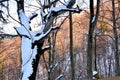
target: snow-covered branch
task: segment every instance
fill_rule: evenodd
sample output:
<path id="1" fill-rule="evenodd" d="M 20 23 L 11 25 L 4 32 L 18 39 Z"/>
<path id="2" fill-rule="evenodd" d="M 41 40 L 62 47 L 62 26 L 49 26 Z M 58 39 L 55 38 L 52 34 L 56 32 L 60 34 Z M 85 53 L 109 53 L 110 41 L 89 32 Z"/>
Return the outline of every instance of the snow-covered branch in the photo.
<path id="1" fill-rule="evenodd" d="M 61 78 L 65 75 L 61 74 L 54 80 L 60 80 L 60 78 Z"/>
<path id="2" fill-rule="evenodd" d="M 60 15 L 68 11 L 73 12 L 80 12 L 83 10 L 72 8 L 72 7 L 74 4 L 76 0 L 68 0 L 68 1 L 64 3 L 59 6 L 53 6 L 54 4 L 55 3 L 59 1 L 60 0 L 52 0 L 52 2 L 48 2 L 47 4 L 41 5 L 43 6 L 41 12 L 41 16 L 42 20 L 40 20 L 42 24 L 41 25 L 39 30 L 33 32 L 31 29 L 30 22 L 33 18 L 37 16 L 39 14 L 34 13 L 30 15 L 32 16 L 26 16 L 24 9 L 24 0 L 16 0 L 17 2 L 18 9 L 17 12 L 18 10 L 18 15 L 21 25 L 21 27 L 17 27 L 15 28 L 18 33 L 21 37 L 21 50 L 22 66 L 21 71 L 22 75 L 21 76 L 21 80 L 35 80 L 37 69 L 39 63 L 40 57 L 44 52 L 45 50 L 49 49 L 50 46 L 45 46 L 47 47 L 42 48 L 43 46 L 44 40 L 47 35 L 49 35 L 49 33 L 53 30 L 59 29 L 59 27 L 53 27 L 52 25 L 54 21 L 55 18 Z M 55 70 L 53 69 L 59 64 L 57 64 L 53 66 L 51 70 Z M 62 77 L 64 75 L 60 75 L 58 78 L 58 79 Z M 57 80 L 57 78 L 55 79 Z"/>
<path id="3" fill-rule="evenodd" d="M 30 30 L 30 26 L 29 21 L 30 23 L 30 18 L 26 16 L 23 10 L 21 9 L 19 10 L 18 11 L 19 17 L 22 27 L 15 27 L 16 30 L 20 36 L 25 36 L 29 38 L 33 38 L 31 36 Z"/>
<path id="4" fill-rule="evenodd" d="M 37 16 L 39 15 L 36 13 L 32 13 L 30 17 L 29 16 L 30 20 L 31 20 Z"/>
<path id="5" fill-rule="evenodd" d="M 51 48 L 50 47 L 49 45 L 44 47 L 43 46 L 42 50 L 45 51 Z"/>
<path id="6" fill-rule="evenodd" d="M 59 15 L 60 15 L 68 11 L 75 12 L 80 12 L 83 10 L 79 9 L 72 8 L 72 7 L 74 4 L 76 0 L 69 0 L 62 5 L 55 7 L 51 6 L 53 7 L 50 7 L 50 8 L 46 14 L 44 10 L 41 11 L 41 13 L 42 19 L 44 23 L 43 22 L 44 26 L 42 26 L 43 28 L 43 32 L 41 33 L 39 33 L 40 32 L 36 33 L 37 37 L 36 35 L 34 40 L 38 40 L 37 41 L 41 39 L 42 38 L 43 38 L 51 32 L 52 28 L 53 27 L 51 27 L 53 22 L 56 16 L 57 17 Z M 56 1 L 58 0 L 54 0 Z M 39 34 L 39 36 L 37 35 Z"/>
<path id="7" fill-rule="evenodd" d="M 24 36 L 30 39 L 32 37 L 29 35 L 29 31 L 24 27 L 15 27 L 15 28 L 17 32 L 20 36 Z"/>

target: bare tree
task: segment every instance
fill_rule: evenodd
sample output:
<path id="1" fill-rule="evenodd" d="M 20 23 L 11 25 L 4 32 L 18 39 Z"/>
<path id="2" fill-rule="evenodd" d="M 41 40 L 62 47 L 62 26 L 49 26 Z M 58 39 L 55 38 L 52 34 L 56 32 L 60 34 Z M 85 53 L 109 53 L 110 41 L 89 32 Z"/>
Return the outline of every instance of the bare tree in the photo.
<path id="1" fill-rule="evenodd" d="M 96 14 L 94 14 L 94 0 L 90 0 L 90 17 L 89 28 L 88 37 L 88 41 L 87 54 L 87 68 L 88 80 L 92 80 L 92 58 L 93 54 L 92 56 L 93 52 L 92 54 L 93 50 L 93 35 L 95 27 L 96 26 L 99 14 L 99 10 L 100 0 L 97 0 L 97 7 Z"/>
<path id="2" fill-rule="evenodd" d="M 82 10 L 77 10 L 71 7 L 74 5 L 75 1 L 76 0 L 69 0 L 61 5 L 59 6 L 55 6 L 54 8 L 53 4 L 59 2 L 59 0 L 54 0 L 49 2 L 49 4 L 45 3 L 46 4 L 41 4 L 42 10 L 41 8 L 42 25 L 40 30 L 33 32 L 31 29 L 30 22 L 33 18 L 37 16 L 37 14 L 35 13 L 31 15 L 33 16 L 26 16 L 25 11 L 24 0 L 16 0 L 17 4 L 17 10 L 19 18 L 21 25 L 21 27 L 17 27 L 15 28 L 18 33 L 20 36 L 22 41 L 21 46 L 21 55 L 22 63 L 21 76 L 21 80 L 35 80 L 36 76 L 36 72 L 37 70 L 40 57 L 44 52 L 46 50 L 50 47 L 48 46 L 46 46 L 43 48 L 44 41 L 47 36 L 51 31 L 57 29 L 57 27 L 52 26 L 52 24 L 55 18 L 56 17 L 61 14 L 62 14 L 67 11 L 74 12 L 79 12 Z M 46 11 L 49 7 L 49 9 L 46 13 Z"/>
<path id="3" fill-rule="evenodd" d="M 71 28 L 73 28 L 72 24 L 73 26 L 72 21 L 72 14 L 73 13 L 69 12 L 69 21 L 70 25 L 69 23 L 70 29 L 70 55 L 71 67 L 71 74 L 72 80 L 75 80 L 75 65 L 73 64 L 75 64 L 74 60 L 73 47 L 73 29 Z"/>
<path id="4" fill-rule="evenodd" d="M 113 20 L 112 18 L 113 24 L 113 29 L 114 37 L 115 41 L 114 39 L 115 47 L 115 59 L 116 67 L 115 71 L 117 76 L 119 76 L 120 74 L 120 69 L 119 58 L 118 45 L 118 35 L 116 25 L 115 11 L 115 4 L 114 0 L 112 0 L 112 11 L 113 9 L 112 14 Z"/>

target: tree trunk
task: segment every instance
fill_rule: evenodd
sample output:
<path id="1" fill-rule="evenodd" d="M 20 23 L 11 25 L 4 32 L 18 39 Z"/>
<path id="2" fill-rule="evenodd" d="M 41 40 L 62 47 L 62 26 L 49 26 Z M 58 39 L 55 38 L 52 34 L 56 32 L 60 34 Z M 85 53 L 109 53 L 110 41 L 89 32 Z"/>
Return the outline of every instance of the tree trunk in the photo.
<path id="1" fill-rule="evenodd" d="M 88 75 L 87 79 L 90 80 L 92 80 L 92 54 L 93 46 L 92 48 L 93 44 L 92 46 L 93 42 L 93 36 L 94 26 L 92 21 L 94 17 L 94 6 L 93 2 L 95 1 L 91 0 L 90 1 L 90 21 L 89 28 L 90 26 L 88 36 L 88 42 L 87 55 L 87 77 Z"/>
<path id="2" fill-rule="evenodd" d="M 112 0 L 112 8 L 113 12 L 112 10 L 113 22 L 113 28 L 114 36 L 115 50 L 115 66 L 116 66 L 115 70 L 116 76 L 120 76 L 120 71 L 119 58 L 118 45 L 118 41 L 117 30 L 116 25 L 115 12 L 115 4 L 114 0 Z"/>
<path id="3" fill-rule="evenodd" d="M 34 74 L 33 72 L 29 78 L 29 80 L 35 80 L 36 78 L 36 73 L 37 71 L 40 58 L 40 56 L 45 52 L 40 48 L 42 47 L 44 42 L 42 43 L 37 44 L 37 53 L 35 57 L 35 59 L 33 59 L 32 64 Z"/>
<path id="4" fill-rule="evenodd" d="M 70 25 L 69 23 L 70 29 L 70 55 L 71 67 L 71 80 L 75 80 L 75 65 L 74 60 L 73 47 L 73 34 L 72 29 L 73 31 L 72 26 L 72 14 L 73 13 L 69 12 L 69 21 Z"/>
<path id="5" fill-rule="evenodd" d="M 37 16 L 38 15 L 34 14 L 31 16 L 27 17 L 24 11 L 24 0 L 16 0 L 18 9 L 17 7 L 18 16 L 20 21 L 21 27 L 17 27 L 15 28 L 18 33 L 20 36 L 22 41 L 21 42 L 21 54 L 22 64 L 21 68 L 22 66 L 21 73 L 21 79 L 19 80 L 35 80 L 36 78 L 36 74 L 37 70 L 40 57 L 48 47 L 42 48 L 43 46 L 44 40 L 47 35 L 49 35 L 49 33 L 53 30 L 55 29 L 52 26 L 54 19 L 59 15 L 66 12 L 67 11 L 76 12 L 74 11 L 79 12 L 83 10 L 80 10 L 76 11 L 75 9 L 71 9 L 71 8 L 74 4 L 76 0 L 70 0 L 64 3 L 65 4 L 60 6 L 54 7 L 52 5 L 56 2 L 57 2 L 57 0 L 49 3 L 52 3 L 48 5 L 48 4 L 43 5 L 42 8 L 43 8 L 41 12 L 41 17 L 43 22 L 41 26 L 43 28 L 39 30 L 34 32 L 32 31 L 31 30 L 30 24 L 30 20 Z M 44 13 L 46 12 L 44 11 L 46 8 L 50 8 L 48 9 L 52 11 L 48 11 L 48 13 Z M 51 5 L 52 7 L 50 7 Z"/>
<path id="6" fill-rule="evenodd" d="M 90 19 L 89 26 L 88 39 L 87 53 L 87 78 L 88 80 L 92 80 L 93 75 L 92 74 L 92 64 L 93 50 L 93 35 L 95 27 L 96 26 L 99 14 L 99 12 L 100 0 L 97 0 L 97 4 L 96 17 L 94 14 L 94 0 L 90 0 Z"/>
<path id="7" fill-rule="evenodd" d="M 49 55 L 48 68 L 48 80 L 51 80 L 51 68 L 52 62 L 51 58 L 52 60 L 51 49 L 51 40 L 49 39 L 51 39 L 49 35 L 48 40 L 49 45 L 50 43 L 50 49 L 48 51 Z"/>

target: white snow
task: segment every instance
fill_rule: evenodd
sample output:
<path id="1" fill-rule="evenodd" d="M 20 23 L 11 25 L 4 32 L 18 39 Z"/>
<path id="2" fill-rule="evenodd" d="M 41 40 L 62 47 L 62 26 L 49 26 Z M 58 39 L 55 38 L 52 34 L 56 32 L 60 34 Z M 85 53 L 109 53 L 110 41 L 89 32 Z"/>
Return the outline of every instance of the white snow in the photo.
<path id="1" fill-rule="evenodd" d="M 37 46 L 34 47 L 34 49 L 31 49 L 31 40 L 30 40 L 27 38 L 23 37 L 22 40 L 22 44 L 21 49 L 22 47 L 21 51 L 22 49 L 22 74 L 23 72 L 22 80 L 30 80 L 28 78 L 32 73 L 33 71 L 32 64 L 33 58 L 34 60 L 37 53 Z"/>
<path id="2" fill-rule="evenodd" d="M 29 61 L 30 58 L 32 53 L 31 46 L 32 48 L 31 43 L 32 43 L 30 39 L 23 36 L 22 38 L 21 47 L 22 56 L 23 60 L 22 61 L 23 65 L 28 61 Z"/>
<path id="3" fill-rule="evenodd" d="M 92 24 L 95 20 L 95 16 L 96 17 L 95 15 L 92 19 Z"/>
<path id="4" fill-rule="evenodd" d="M 37 41 L 44 37 L 49 33 L 50 33 L 51 29 L 51 28 L 45 33 L 43 32 L 39 35 L 41 36 L 34 37 L 34 41 L 33 42 Z"/>
<path id="5" fill-rule="evenodd" d="M 41 11 L 41 16 L 43 17 L 47 16 L 46 15 L 44 11 Z"/>
<path id="6" fill-rule="evenodd" d="M 49 10 L 52 12 L 52 11 L 57 12 L 63 9 L 66 9 L 66 6 L 64 5 L 62 5 L 58 7 L 53 7 Z"/>
<path id="7" fill-rule="evenodd" d="M 43 50 L 50 47 L 49 45 L 44 47 L 41 49 Z"/>
<path id="8" fill-rule="evenodd" d="M 33 32 L 32 33 L 33 37 L 34 36 L 38 34 L 41 34 L 45 26 L 45 24 L 42 24 L 38 30 Z"/>
<path id="9" fill-rule="evenodd" d="M 30 39 L 30 34 L 29 33 L 25 27 L 15 27 L 15 28 L 20 35 L 29 37 Z"/>
<path id="10" fill-rule="evenodd" d="M 2 25 L 3 29 L 3 33 L 7 34 L 11 34 L 16 35 L 17 34 L 14 28 L 12 27 L 16 24 L 14 23 L 10 23 L 8 24 L 0 24 L 1 25 L 0 28 Z"/>
<path id="11" fill-rule="evenodd" d="M 63 77 L 63 74 L 61 74 L 54 80 L 60 80 L 61 77 Z"/>
<path id="12" fill-rule="evenodd" d="M 30 19 L 24 14 L 23 10 L 19 10 L 20 15 L 20 19 L 23 26 L 24 24 L 24 28 L 25 26 L 29 31 L 30 26 L 29 23 Z"/>
<path id="13" fill-rule="evenodd" d="M 97 71 L 93 71 L 93 76 L 97 74 L 98 72 Z"/>
<path id="14" fill-rule="evenodd" d="M 21 48 L 22 62 L 22 74 L 23 72 L 22 80 L 30 80 L 27 78 L 31 76 L 29 75 L 31 75 L 33 71 L 32 64 L 33 60 L 34 60 L 37 53 L 37 46 L 35 46 L 32 50 L 32 39 L 28 38 L 29 37 L 30 37 L 31 33 L 29 29 L 30 25 L 29 24 L 29 18 L 24 14 L 22 10 L 18 11 L 20 12 L 20 18 L 22 25 L 21 27 L 16 27 L 16 29 L 18 32 L 22 37 Z M 26 37 L 27 35 L 28 37 Z"/>

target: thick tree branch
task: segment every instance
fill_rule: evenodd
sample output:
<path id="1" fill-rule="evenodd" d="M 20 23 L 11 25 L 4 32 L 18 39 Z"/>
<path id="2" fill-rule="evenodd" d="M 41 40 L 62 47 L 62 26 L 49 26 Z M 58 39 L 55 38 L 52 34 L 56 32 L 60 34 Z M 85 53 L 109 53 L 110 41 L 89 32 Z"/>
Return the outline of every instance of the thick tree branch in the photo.
<path id="1" fill-rule="evenodd" d="M 14 35 L 6 34 L 0 34 L 0 38 L 5 38 L 8 37 L 6 38 L 18 37 L 18 35 Z"/>
<path id="2" fill-rule="evenodd" d="M 31 13 L 33 14 L 29 17 L 30 19 L 31 20 L 39 15 L 36 13 Z"/>
<path id="3" fill-rule="evenodd" d="M 21 37 L 22 42 L 21 43 L 22 65 L 21 73 L 22 72 L 21 80 L 35 80 L 37 69 L 39 62 L 40 57 L 44 52 L 44 51 L 48 49 L 50 47 L 45 47 L 43 50 L 42 45 L 43 47 L 45 37 L 53 30 L 58 29 L 58 27 L 54 28 L 55 27 L 52 27 L 53 22 L 56 17 L 68 11 L 73 12 L 80 12 L 83 10 L 77 10 L 72 8 L 72 7 L 74 4 L 76 0 L 68 0 L 68 1 L 63 4 L 65 5 L 58 6 L 56 7 L 52 5 L 58 1 L 60 0 L 55 0 L 48 5 L 43 5 L 41 13 L 42 21 L 43 22 L 41 26 L 42 27 L 40 30 L 33 32 L 32 30 L 31 32 L 30 21 L 31 20 L 38 15 L 36 14 L 32 14 L 32 16 L 28 17 L 26 15 L 24 11 L 24 0 L 17 0 L 17 2 L 18 10 L 17 8 L 19 18 L 21 25 L 21 27 L 17 27 L 16 29 L 18 33 Z M 47 8 L 47 12 L 46 10 Z"/>
<path id="4" fill-rule="evenodd" d="M 64 3 L 65 4 L 57 7 L 52 7 L 49 9 L 48 14 L 45 14 L 44 10 L 41 13 L 43 16 L 42 17 L 43 19 L 42 20 L 45 20 L 44 22 L 46 22 L 45 25 L 43 25 L 44 26 L 43 32 L 41 34 L 39 32 L 35 34 L 38 35 L 39 34 L 39 36 L 36 36 L 37 38 L 35 40 L 37 40 L 37 41 L 40 40 L 40 38 L 43 38 L 51 32 L 52 29 L 51 29 L 51 26 L 56 16 L 60 15 L 61 14 L 65 13 L 65 12 L 70 11 L 70 12 L 80 12 L 83 11 L 80 9 L 80 10 L 78 10 L 71 8 L 74 5 L 73 3 L 75 3 L 76 0 L 68 0 L 66 3 Z M 67 7 L 67 6 L 69 6 Z M 47 18 L 46 17 L 47 16 Z M 47 22 L 46 21 L 47 21 Z"/>

